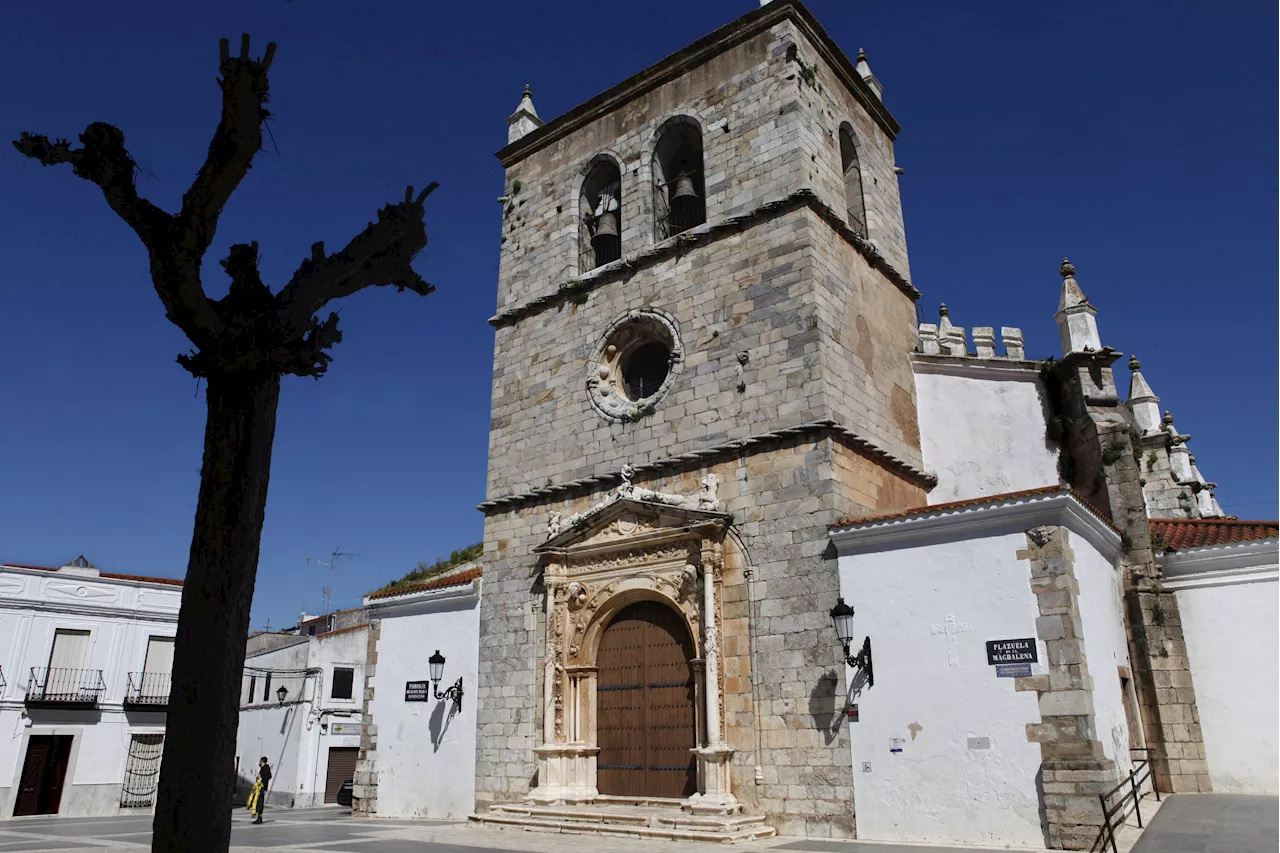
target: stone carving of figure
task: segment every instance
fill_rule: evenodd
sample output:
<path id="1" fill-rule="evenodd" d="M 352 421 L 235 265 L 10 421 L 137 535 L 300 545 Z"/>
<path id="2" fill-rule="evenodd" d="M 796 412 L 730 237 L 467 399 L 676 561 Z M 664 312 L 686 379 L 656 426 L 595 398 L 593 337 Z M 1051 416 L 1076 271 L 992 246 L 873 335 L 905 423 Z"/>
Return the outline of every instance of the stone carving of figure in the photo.
<path id="1" fill-rule="evenodd" d="M 694 593 L 697 587 L 698 570 L 696 566 L 690 563 L 685 565 L 681 571 L 679 593 L 681 600 Z"/>
<path id="2" fill-rule="evenodd" d="M 622 480 L 621 484 L 617 490 L 618 494 L 624 496 L 630 496 L 635 488 L 632 481 L 634 477 L 634 468 L 629 464 L 625 464 L 620 472 Z"/>
<path id="3" fill-rule="evenodd" d="M 718 478 L 713 474 L 709 473 L 702 478 L 701 483 L 702 488 L 698 498 L 698 505 L 700 509 L 714 510 L 719 508 L 718 491 Z"/>
<path id="4" fill-rule="evenodd" d="M 573 610 L 577 610 L 585 604 L 587 599 L 587 590 L 585 585 L 577 581 L 572 581 L 567 588 L 567 603 L 569 608 Z"/>
<path id="5" fill-rule="evenodd" d="M 561 530 L 561 520 L 562 516 L 560 511 L 552 510 L 548 514 L 547 531 L 549 537 L 555 537 Z"/>

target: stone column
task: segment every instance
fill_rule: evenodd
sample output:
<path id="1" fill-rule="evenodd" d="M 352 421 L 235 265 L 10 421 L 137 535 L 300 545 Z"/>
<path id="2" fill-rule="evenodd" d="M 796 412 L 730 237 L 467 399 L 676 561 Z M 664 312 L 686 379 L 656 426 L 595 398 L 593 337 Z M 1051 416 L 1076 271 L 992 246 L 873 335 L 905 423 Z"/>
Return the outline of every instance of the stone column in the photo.
<path id="1" fill-rule="evenodd" d="M 721 731 L 718 633 L 716 606 L 717 570 L 720 566 L 720 553 L 713 543 L 705 543 L 702 556 L 703 592 L 703 621 L 704 643 L 703 656 L 706 744 L 693 750 L 698 759 L 698 778 L 701 789 L 686 801 L 683 808 L 693 813 L 730 814 L 741 810 L 741 806 L 731 792 L 730 763 L 734 750 L 724 742 Z"/>
<path id="2" fill-rule="evenodd" d="M 546 598 L 546 627 L 544 660 L 543 743 L 534 749 L 538 765 L 538 783 L 524 799 L 533 802 L 547 804 L 591 802 L 597 795 L 595 765 L 598 747 L 580 741 L 583 713 L 582 676 L 594 677 L 594 668 L 575 668 L 575 672 L 568 673 L 572 679 L 567 696 L 562 690 L 560 650 L 557 640 L 562 634 L 567 615 L 561 612 L 561 590 L 564 579 L 553 574 L 555 566 L 549 566 L 545 574 Z"/>
<path id="3" fill-rule="evenodd" d="M 554 641 L 554 624 L 558 617 L 555 604 L 557 585 L 556 580 L 548 577 L 545 581 L 545 603 L 546 623 L 544 660 L 543 717 L 543 743 L 548 744 L 556 743 L 555 722 L 555 700 L 556 656 Z"/>

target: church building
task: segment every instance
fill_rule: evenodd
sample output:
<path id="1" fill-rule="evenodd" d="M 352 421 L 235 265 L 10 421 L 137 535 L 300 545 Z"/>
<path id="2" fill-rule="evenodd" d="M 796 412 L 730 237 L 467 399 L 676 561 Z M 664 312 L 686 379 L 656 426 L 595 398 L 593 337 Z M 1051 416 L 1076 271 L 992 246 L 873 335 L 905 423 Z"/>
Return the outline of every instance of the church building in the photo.
<path id="1" fill-rule="evenodd" d="M 735 840 L 777 834 L 1088 849 L 1103 827 L 1098 797 L 1148 759 L 1162 791 L 1208 791 L 1230 776 L 1239 790 L 1275 787 L 1276 690 L 1253 709 L 1272 744 L 1258 760 L 1224 720 L 1211 738 L 1199 668 L 1241 667 L 1220 643 L 1197 652 L 1179 608 L 1208 588 L 1276 640 L 1276 523 L 1229 521 L 1134 358 L 1125 401 L 1098 320 L 1070 261 L 1046 269 L 1046 308 L 1057 296 L 1062 358 L 1031 361 L 1019 327 L 954 325 L 945 305 L 937 324 L 920 321 L 920 292 L 912 282 L 894 152 L 899 127 L 862 52 L 852 61 L 798 0 L 769 2 L 549 122 L 538 116 L 529 87 L 508 122 L 498 284 L 483 565 L 457 582 L 379 595 L 366 664 L 365 728 L 355 784 L 356 811 L 388 815 L 388 778 L 419 778 L 454 730 L 474 739 L 474 764 L 464 770 L 476 818 L 494 825 L 666 837 Z M 421 714 L 435 748 L 408 757 L 399 747 L 417 714 L 410 678 L 428 650 L 475 635 L 479 654 L 449 653 L 463 685 L 443 718 Z M 1205 553 L 1183 561 L 1182 586 L 1164 576 L 1174 534 Z M 448 615 L 448 629 L 394 629 L 413 643 L 389 645 L 391 620 Z M 1231 681 L 1220 672 L 1212 681 L 1214 707 L 1231 705 Z M 395 812 L 433 816 L 425 803 Z"/>

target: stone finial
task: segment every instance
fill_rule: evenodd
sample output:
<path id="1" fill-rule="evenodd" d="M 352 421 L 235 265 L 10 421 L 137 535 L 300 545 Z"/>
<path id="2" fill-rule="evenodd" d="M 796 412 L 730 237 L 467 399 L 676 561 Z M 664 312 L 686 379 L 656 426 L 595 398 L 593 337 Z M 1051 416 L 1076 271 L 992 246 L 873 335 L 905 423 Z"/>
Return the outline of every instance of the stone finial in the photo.
<path id="1" fill-rule="evenodd" d="M 526 84 L 523 91 L 522 97 L 515 111 L 507 120 L 509 126 L 508 133 L 508 144 L 511 144 L 545 124 L 538 115 L 532 101 L 530 85 Z"/>
<path id="2" fill-rule="evenodd" d="M 877 98 L 882 100 L 883 96 L 884 87 L 878 79 L 872 72 L 869 65 L 865 51 L 860 48 L 858 52 L 855 69 L 863 80 L 873 92 Z"/>
<path id="3" fill-rule="evenodd" d="M 1172 415 L 1169 410 L 1165 410 L 1162 420 L 1162 423 L 1167 427 L 1172 427 L 1174 420 Z"/>
<path id="4" fill-rule="evenodd" d="M 1076 267 L 1065 257 L 1058 271 L 1063 279 L 1058 311 L 1055 315 L 1059 330 L 1064 355 L 1081 352 L 1096 352 L 1102 350 L 1096 320 L 1096 309 L 1090 304 L 1075 278 Z"/>
<path id="5" fill-rule="evenodd" d="M 1017 327 L 1001 327 L 1001 335 L 1007 359 L 1024 360 L 1025 356 L 1024 340 L 1022 330 Z"/>
<path id="6" fill-rule="evenodd" d="M 1140 430 L 1144 435 L 1157 432 L 1161 429 L 1160 413 L 1158 405 L 1159 399 L 1154 393 L 1141 372 L 1141 364 L 1136 355 L 1131 357 L 1129 364 L 1131 375 L 1127 404 Z"/>
<path id="7" fill-rule="evenodd" d="M 954 326 L 949 319 L 949 313 L 946 305 L 942 304 L 939 309 L 940 319 L 938 326 L 938 336 L 941 352 L 946 355 L 961 356 L 967 355 L 967 350 L 965 342 L 965 328 Z"/>

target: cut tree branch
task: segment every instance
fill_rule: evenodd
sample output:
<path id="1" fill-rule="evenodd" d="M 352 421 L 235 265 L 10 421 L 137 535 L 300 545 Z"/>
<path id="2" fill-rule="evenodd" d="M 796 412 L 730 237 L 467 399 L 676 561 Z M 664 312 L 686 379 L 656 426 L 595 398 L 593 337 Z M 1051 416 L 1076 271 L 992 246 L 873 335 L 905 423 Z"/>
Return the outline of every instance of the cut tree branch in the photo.
<path id="1" fill-rule="evenodd" d="M 23 132 L 14 145 L 17 150 L 47 166 L 65 163 L 71 165 L 74 174 L 95 184 L 101 189 L 109 205 L 137 234 L 149 251 L 155 251 L 163 242 L 172 220 L 170 215 L 138 195 L 135 182 L 137 166 L 124 144 L 124 134 L 117 128 L 104 122 L 94 122 L 78 137 L 83 147 L 74 149 L 66 139 L 51 140 L 47 137 Z"/>
<path id="2" fill-rule="evenodd" d="M 415 197 L 412 185 L 408 187 L 403 202 L 379 209 L 377 223 L 371 223 L 341 251 L 325 256 L 323 243 L 314 244 L 312 257 L 304 260 L 277 299 L 289 322 L 301 328 L 330 301 L 355 293 L 369 286 L 393 285 L 399 290 L 409 289 L 423 296 L 435 290 L 412 269 L 411 260 L 428 243 L 422 217 L 425 198 L 439 185 L 434 181 Z"/>
<path id="3" fill-rule="evenodd" d="M 202 254 L 191 256 L 174 253 L 175 218 L 138 194 L 136 187 L 136 162 L 125 146 L 123 132 L 108 123 L 94 122 L 79 137 L 82 147 L 74 149 L 66 139 L 51 140 L 46 136 L 24 133 L 13 144 L 18 151 L 46 165 L 70 164 L 74 174 L 97 185 L 111 208 L 133 229 L 148 250 L 154 286 L 171 320 L 194 342 L 202 346 L 220 331 L 221 325 L 200 284 L 199 271 Z"/>
<path id="4" fill-rule="evenodd" d="M 242 34 L 239 57 L 230 57 L 228 39 L 220 40 L 220 77 L 218 82 L 223 94 L 222 112 L 205 161 L 184 198 L 178 220 L 180 231 L 178 238 L 181 249 L 203 255 L 213 240 L 219 216 L 228 200 L 248 171 L 253 158 L 262 146 L 262 124 L 270 115 L 263 106 L 268 100 L 268 71 L 274 58 L 276 43 L 269 43 L 263 57 L 257 61 L 249 58 L 250 36 Z"/>

